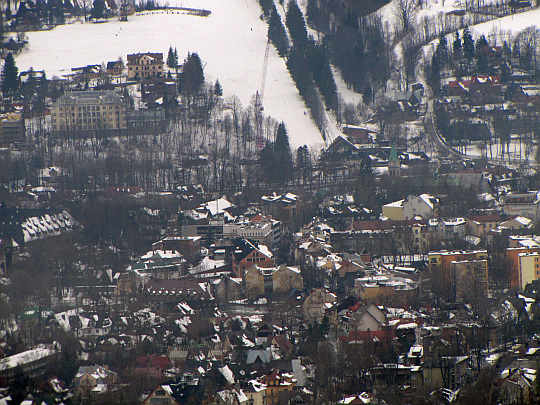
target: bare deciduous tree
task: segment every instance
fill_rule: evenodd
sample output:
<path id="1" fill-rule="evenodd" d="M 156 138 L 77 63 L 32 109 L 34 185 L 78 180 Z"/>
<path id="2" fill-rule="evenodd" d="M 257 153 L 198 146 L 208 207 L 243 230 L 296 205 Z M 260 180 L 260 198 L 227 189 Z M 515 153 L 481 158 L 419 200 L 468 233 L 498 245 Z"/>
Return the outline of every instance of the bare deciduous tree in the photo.
<path id="1" fill-rule="evenodd" d="M 410 27 L 414 16 L 417 10 L 418 3 L 414 0 L 397 0 L 394 4 L 394 14 L 401 24 L 403 32 L 407 32 Z"/>

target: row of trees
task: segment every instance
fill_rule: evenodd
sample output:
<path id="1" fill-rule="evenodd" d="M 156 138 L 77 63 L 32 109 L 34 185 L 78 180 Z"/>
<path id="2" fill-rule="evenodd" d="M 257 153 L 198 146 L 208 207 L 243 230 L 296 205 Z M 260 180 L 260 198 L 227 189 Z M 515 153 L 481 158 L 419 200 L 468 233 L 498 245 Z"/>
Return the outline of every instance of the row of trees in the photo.
<path id="1" fill-rule="evenodd" d="M 298 89 L 301 96 L 310 110 L 315 123 L 323 134 L 325 130 L 325 118 L 324 107 L 320 101 L 321 94 L 327 109 L 337 110 L 338 99 L 337 94 L 337 89 L 331 68 L 329 56 L 325 45 L 314 40 L 313 36 L 308 36 L 306 24 L 302 13 L 295 0 L 288 1 L 286 16 L 286 30 L 273 0 L 261 0 L 260 4 L 268 23 L 268 37 L 277 50 L 280 56 L 287 58 L 287 67 Z M 292 42 L 292 46 L 287 35 L 287 29 Z"/>

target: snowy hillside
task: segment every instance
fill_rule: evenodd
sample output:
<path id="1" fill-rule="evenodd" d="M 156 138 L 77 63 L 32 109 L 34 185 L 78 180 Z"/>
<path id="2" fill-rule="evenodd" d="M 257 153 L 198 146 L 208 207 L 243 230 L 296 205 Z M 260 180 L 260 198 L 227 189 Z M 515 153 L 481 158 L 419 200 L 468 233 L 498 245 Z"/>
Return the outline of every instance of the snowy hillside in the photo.
<path id="1" fill-rule="evenodd" d="M 170 44 L 177 48 L 181 61 L 189 51 L 199 53 L 205 65 L 206 80 L 213 82 L 218 77 L 223 87 L 225 96 L 237 95 L 243 105 L 248 105 L 257 88 L 261 74 L 266 42 L 267 25 L 259 17 L 261 13 L 258 2 L 250 0 L 206 0 L 176 1 L 172 0 L 167 3 L 171 6 L 202 8 L 212 11 L 209 17 L 202 17 L 158 11 L 144 15 L 130 16 L 128 22 L 113 21 L 105 23 L 77 23 L 58 27 L 50 31 L 28 32 L 29 48 L 16 58 L 20 71 L 32 67 L 36 69 L 44 69 L 48 76 L 67 74 L 74 67 L 116 60 L 120 55 L 125 61 L 127 53 L 148 52 L 163 52 L 165 56 Z M 265 113 L 286 124 L 292 148 L 307 144 L 314 147 L 323 146 L 322 137 L 309 117 L 309 112 L 302 101 L 282 59 L 271 46 L 264 102 Z"/>
<path id="2" fill-rule="evenodd" d="M 540 9 L 533 10 L 487 22 L 476 25 L 471 31 L 475 34 L 479 35 L 483 34 L 487 35 L 494 30 L 511 31 L 515 33 L 530 26 L 540 27 Z"/>

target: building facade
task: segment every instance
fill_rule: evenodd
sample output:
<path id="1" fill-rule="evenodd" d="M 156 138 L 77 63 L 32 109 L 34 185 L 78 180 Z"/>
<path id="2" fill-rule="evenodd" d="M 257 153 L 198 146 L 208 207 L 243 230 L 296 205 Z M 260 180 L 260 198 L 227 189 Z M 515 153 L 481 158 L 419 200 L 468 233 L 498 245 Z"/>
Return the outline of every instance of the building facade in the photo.
<path id="1" fill-rule="evenodd" d="M 91 134 L 96 131 L 125 131 L 127 128 L 127 108 L 128 106 L 124 97 L 112 91 L 86 91 L 82 92 L 68 92 L 58 99 L 52 106 L 51 114 L 52 116 L 52 133 L 70 133 L 79 132 Z"/>
<path id="2" fill-rule="evenodd" d="M 162 76 L 164 70 L 163 53 L 139 53 L 137 54 L 128 54 L 127 59 L 128 79 L 134 79 L 156 77 Z"/>

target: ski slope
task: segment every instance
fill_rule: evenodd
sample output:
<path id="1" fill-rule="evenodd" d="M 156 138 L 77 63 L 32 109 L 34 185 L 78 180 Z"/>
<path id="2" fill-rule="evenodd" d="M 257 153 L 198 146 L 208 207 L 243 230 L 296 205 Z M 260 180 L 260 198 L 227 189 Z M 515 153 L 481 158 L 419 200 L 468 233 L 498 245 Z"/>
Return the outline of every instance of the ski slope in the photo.
<path id="1" fill-rule="evenodd" d="M 244 106 L 248 105 L 256 91 L 260 79 L 267 38 L 267 25 L 260 17 L 261 11 L 257 2 L 252 0 L 169 0 L 168 5 L 181 7 L 202 8 L 212 11 L 208 17 L 203 17 L 159 11 L 130 16 L 128 22 L 111 21 L 104 23 L 77 23 L 59 26 L 52 31 L 28 32 L 29 47 L 15 60 L 21 71 L 33 67 L 37 70 L 45 70 L 49 78 L 69 74 L 70 68 L 116 60 L 121 56 L 126 61 L 126 54 L 142 52 L 163 52 L 165 57 L 170 45 L 177 48 L 180 61 L 190 52 L 198 52 L 205 66 L 206 80 L 212 83 L 218 78 L 223 87 L 225 97 L 236 95 Z M 264 99 L 265 114 L 286 123 L 292 148 L 306 144 L 315 149 L 324 146 L 321 135 L 309 117 L 309 112 L 299 95 L 282 59 L 278 55 L 275 48 L 271 47 Z"/>
<path id="2" fill-rule="evenodd" d="M 508 16 L 476 25 L 471 30 L 474 34 L 481 35 L 486 35 L 494 31 L 503 31 L 516 33 L 528 27 L 533 26 L 540 29 L 540 9 L 537 8 L 533 10 L 524 12 L 517 14 Z"/>

